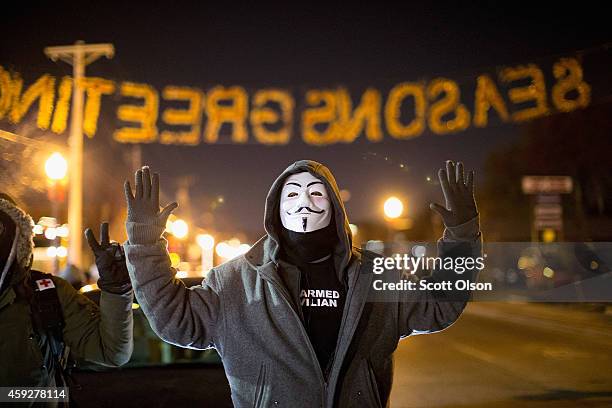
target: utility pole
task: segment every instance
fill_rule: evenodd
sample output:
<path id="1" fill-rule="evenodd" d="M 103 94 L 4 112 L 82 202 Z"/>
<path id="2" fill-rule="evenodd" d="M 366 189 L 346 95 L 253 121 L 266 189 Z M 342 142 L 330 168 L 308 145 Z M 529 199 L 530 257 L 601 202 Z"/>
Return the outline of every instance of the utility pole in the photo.
<path id="1" fill-rule="evenodd" d="M 77 41 L 74 45 L 46 47 L 43 53 L 53 61 L 61 60 L 73 66 L 73 88 L 69 145 L 69 189 L 68 212 L 69 237 L 70 243 L 68 257 L 68 263 L 81 269 L 85 266 L 82 263 L 82 234 L 83 180 L 83 103 L 84 97 L 80 82 L 85 75 L 85 67 L 103 56 L 110 59 L 114 56 L 114 46 L 110 44 L 86 44 L 82 41 Z"/>
<path id="2" fill-rule="evenodd" d="M 135 172 L 142 167 L 142 149 L 140 144 L 133 144 L 131 151 L 132 171 Z"/>

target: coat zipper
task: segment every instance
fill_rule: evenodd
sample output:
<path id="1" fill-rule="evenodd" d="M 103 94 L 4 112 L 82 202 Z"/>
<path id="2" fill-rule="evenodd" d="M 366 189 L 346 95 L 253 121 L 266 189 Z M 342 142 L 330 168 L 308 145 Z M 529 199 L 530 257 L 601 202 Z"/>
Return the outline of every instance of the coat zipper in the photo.
<path id="1" fill-rule="evenodd" d="M 333 354 L 331 363 L 328 365 L 330 368 L 330 375 L 333 368 L 342 337 L 348 318 L 349 310 L 351 302 L 354 292 L 356 288 L 356 284 L 361 270 L 361 262 L 360 260 L 356 266 L 357 270 L 351 282 L 353 284 L 349 286 L 349 291 L 347 291 L 347 298 L 345 304 L 341 325 L 339 330 L 337 343 Z"/>
<path id="2" fill-rule="evenodd" d="M 342 318 L 341 325 L 338 332 L 338 337 L 334 351 L 330 361 L 327 366 L 326 375 L 324 375 L 325 381 L 325 390 L 328 384 L 327 380 L 333 368 L 337 354 L 344 328 L 346 324 L 348 317 L 350 302 L 354 293 L 355 288 L 361 263 L 359 263 L 357 274 L 353 279 L 353 285 L 349 287 L 350 291 L 347 291 L 347 297 L 345 301 L 344 309 Z"/>
<path id="3" fill-rule="evenodd" d="M 324 392 L 323 397 L 323 406 L 325 406 L 327 391 L 327 382 L 325 379 L 317 357 L 301 319 L 297 313 L 292 306 L 283 289 L 273 281 L 269 280 L 281 295 L 284 300 L 291 311 L 299 323 L 300 330 L 303 336 L 307 340 L 306 342 L 312 358 L 314 359 L 316 370 L 320 380 L 323 385 Z"/>

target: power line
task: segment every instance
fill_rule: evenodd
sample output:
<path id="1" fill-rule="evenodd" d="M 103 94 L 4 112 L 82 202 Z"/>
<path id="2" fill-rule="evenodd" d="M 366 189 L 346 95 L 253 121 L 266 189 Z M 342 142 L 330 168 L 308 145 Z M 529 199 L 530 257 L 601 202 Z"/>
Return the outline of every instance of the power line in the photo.
<path id="1" fill-rule="evenodd" d="M 55 150 L 64 151 L 66 147 L 55 143 L 43 141 L 30 138 L 10 132 L 2 130 L 0 130 L 0 138 L 8 141 L 21 144 L 27 146 L 37 148 L 43 150 Z"/>

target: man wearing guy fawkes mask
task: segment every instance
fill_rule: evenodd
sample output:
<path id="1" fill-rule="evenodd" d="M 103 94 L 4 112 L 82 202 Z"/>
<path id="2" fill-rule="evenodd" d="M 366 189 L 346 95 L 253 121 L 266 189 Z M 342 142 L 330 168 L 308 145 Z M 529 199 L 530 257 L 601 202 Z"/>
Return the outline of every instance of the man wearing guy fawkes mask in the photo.
<path id="1" fill-rule="evenodd" d="M 335 348 L 346 295 L 346 285 L 335 270 L 333 252 L 339 240 L 335 220 L 332 216 L 334 208 L 324 182 L 306 171 L 291 175 L 286 180 L 280 194 L 280 218 L 282 225 L 280 229 L 281 260 L 287 262 L 284 267 L 289 268 L 293 265 L 297 266 L 300 277 L 300 302 L 303 321 L 321 367 L 326 375 Z"/>
<path id="2" fill-rule="evenodd" d="M 443 330 L 457 320 L 469 298 L 469 292 L 437 291 L 403 291 L 383 302 L 369 302 L 367 298 L 372 288 L 374 254 L 354 247 L 346 213 L 335 179 L 327 167 L 311 160 L 301 160 L 289 166 L 273 183 L 266 200 L 264 219 L 265 235 L 246 253 L 212 269 L 200 286 L 188 288 L 175 277 L 163 235 L 167 218 L 178 205 L 173 203 L 159 209 L 159 176 L 146 167 L 136 172 L 135 192 L 126 181 L 128 241 L 124 245 L 130 274 L 137 298 L 154 331 L 165 341 L 179 346 L 196 349 L 216 348 L 222 358 L 234 405 L 238 407 L 291 406 L 304 407 L 386 406 L 389 401 L 393 371 L 392 357 L 400 338 Z M 481 255 L 481 237 L 473 190 L 473 172 L 464 177 L 463 164 L 449 161 L 439 176 L 446 203 L 431 205 L 443 218 L 446 228 L 438 244 L 438 257 L 477 257 Z M 426 279 L 433 281 L 475 279 L 475 273 L 466 272 L 460 275 L 451 270 L 439 270 Z"/>

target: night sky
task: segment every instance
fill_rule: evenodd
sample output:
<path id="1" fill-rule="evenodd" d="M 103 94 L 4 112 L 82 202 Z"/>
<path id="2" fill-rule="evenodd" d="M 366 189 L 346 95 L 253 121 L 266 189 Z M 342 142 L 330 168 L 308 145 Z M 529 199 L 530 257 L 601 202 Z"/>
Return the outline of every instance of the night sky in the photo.
<path id="1" fill-rule="evenodd" d="M 124 2 L 112 7 L 109 2 L 81 2 L 76 6 L 56 5 L 52 6 L 29 6 L 19 10 L 4 10 L 0 46 L 0 65 L 36 76 L 43 72 L 70 74 L 70 66 L 49 61 L 41 51 L 45 46 L 70 44 L 79 38 L 87 42 L 112 42 L 117 52 L 113 60 L 100 60 L 87 69 L 88 74 L 114 79 L 149 83 L 160 89 L 167 84 L 197 86 L 205 89 L 212 84 L 239 85 L 252 89 L 274 86 L 296 89 L 343 85 L 363 90 L 370 85 L 431 78 L 440 75 L 454 79 L 471 78 L 489 68 L 541 60 L 604 44 L 612 39 L 607 15 L 583 2 L 559 11 L 560 4 L 536 11 L 526 6 L 430 9 L 407 4 L 403 9 L 371 4 L 360 9 L 350 6 L 312 6 L 301 10 L 282 7 L 254 10 L 231 4 L 231 8 L 187 7 L 175 2 L 156 6 Z M 225 144 L 188 147 L 149 145 L 143 148 L 143 161 L 162 173 L 162 188 L 166 199 L 174 195 L 177 177 L 188 174 L 197 177 L 190 193 L 197 213 L 198 196 L 224 196 L 224 204 L 216 213 L 228 228 L 252 232 L 261 231 L 264 198 L 272 181 L 289 163 L 306 157 L 328 164 L 341 186 L 353 194 L 346 206 L 353 221 L 370 220 L 380 216 L 380 199 L 391 192 L 408 197 L 408 212 L 415 215 L 425 211 L 429 198 L 439 198 L 438 186 L 426 182 L 426 176 L 433 176 L 445 159 L 463 160 L 468 168 L 480 170 L 489 152 L 515 140 L 521 133 L 520 126 L 498 125 L 439 137 L 428 133 L 409 141 L 386 140 L 375 144 L 364 141 L 321 148 L 307 147 L 296 134 L 288 147 L 266 147 L 254 144 L 240 146 Z M 128 176 L 106 168 L 105 174 L 116 184 L 119 199 L 122 179 Z M 88 149 L 113 142 L 104 132 L 88 143 Z"/>

